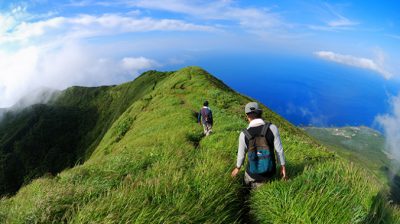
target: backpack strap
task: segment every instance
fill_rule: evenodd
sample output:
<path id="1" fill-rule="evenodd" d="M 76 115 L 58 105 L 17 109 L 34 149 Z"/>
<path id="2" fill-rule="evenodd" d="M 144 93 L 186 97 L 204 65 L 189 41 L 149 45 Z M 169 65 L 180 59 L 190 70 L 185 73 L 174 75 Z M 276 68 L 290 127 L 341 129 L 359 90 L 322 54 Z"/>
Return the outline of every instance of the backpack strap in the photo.
<path id="1" fill-rule="evenodd" d="M 261 132 L 261 136 L 264 136 L 265 137 L 269 128 L 271 124 L 272 123 L 267 122 L 269 123 L 266 123 L 263 127 Z"/>
<path id="2" fill-rule="evenodd" d="M 204 106 L 201 110 L 201 114 L 204 121 L 208 121 L 208 113 L 206 112 L 208 112 L 207 108 L 204 108 Z"/>
<path id="3" fill-rule="evenodd" d="M 249 132 L 247 129 L 245 129 L 241 132 L 243 132 L 245 136 L 248 140 L 251 140 L 253 137 Z"/>

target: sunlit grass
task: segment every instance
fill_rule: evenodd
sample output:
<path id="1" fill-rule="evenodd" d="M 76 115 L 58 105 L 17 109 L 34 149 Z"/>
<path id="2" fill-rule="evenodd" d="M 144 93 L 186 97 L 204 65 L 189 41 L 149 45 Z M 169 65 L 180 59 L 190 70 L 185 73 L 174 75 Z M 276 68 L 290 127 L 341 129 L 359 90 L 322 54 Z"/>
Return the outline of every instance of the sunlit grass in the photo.
<path id="1" fill-rule="evenodd" d="M 130 104 L 106 132 L 91 156 L 85 163 L 65 171 L 54 177 L 43 177 L 22 188 L 15 197 L 0 200 L 0 222 L 11 223 L 212 223 L 237 223 L 247 221 L 244 192 L 241 177 L 234 179 L 230 177 L 230 170 L 234 167 L 236 158 L 238 135 L 247 124 L 243 115 L 243 107 L 250 99 L 237 94 L 199 68 L 189 67 L 172 74 L 155 85 L 154 90 Z M 330 152 L 276 114 L 264 107 L 265 117 L 279 126 L 284 147 L 286 152 L 289 181 L 285 182 L 277 179 L 252 192 L 250 198 L 250 212 L 254 219 L 262 223 L 354 223 L 374 220 L 393 221 L 396 214 L 380 196 L 382 188 L 362 170 L 342 159 Z M 209 100 L 215 117 L 214 134 L 205 138 L 201 137 L 202 127 L 197 124 L 194 114 L 198 110 L 205 99 Z M 113 97 L 124 97 L 118 86 L 113 89 Z"/>

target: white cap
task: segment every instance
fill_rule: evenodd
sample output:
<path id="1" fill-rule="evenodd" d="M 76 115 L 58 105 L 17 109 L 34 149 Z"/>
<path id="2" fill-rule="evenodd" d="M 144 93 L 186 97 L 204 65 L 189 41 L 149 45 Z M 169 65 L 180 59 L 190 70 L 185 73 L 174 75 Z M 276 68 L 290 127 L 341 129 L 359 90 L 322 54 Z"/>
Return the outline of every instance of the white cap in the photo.
<path id="1" fill-rule="evenodd" d="M 263 111 L 259 108 L 258 103 L 254 102 L 250 102 L 246 104 L 245 109 L 245 113 L 247 114 L 253 112 L 259 112 Z"/>

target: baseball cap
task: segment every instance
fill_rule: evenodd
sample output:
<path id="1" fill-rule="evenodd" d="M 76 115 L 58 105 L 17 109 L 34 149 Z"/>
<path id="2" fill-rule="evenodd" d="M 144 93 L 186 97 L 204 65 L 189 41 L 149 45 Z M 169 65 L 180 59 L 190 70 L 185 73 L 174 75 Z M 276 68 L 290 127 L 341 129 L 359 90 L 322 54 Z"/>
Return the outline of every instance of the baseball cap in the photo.
<path id="1" fill-rule="evenodd" d="M 245 113 L 247 114 L 253 112 L 260 112 L 262 111 L 259 107 L 258 103 L 254 102 L 250 102 L 246 104 L 245 109 Z"/>

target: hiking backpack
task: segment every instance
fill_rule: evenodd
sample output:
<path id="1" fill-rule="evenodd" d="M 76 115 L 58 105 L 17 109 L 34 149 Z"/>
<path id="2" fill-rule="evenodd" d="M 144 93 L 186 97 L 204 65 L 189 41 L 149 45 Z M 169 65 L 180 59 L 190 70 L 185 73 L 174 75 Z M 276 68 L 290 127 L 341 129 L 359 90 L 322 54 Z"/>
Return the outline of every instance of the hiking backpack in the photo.
<path id="1" fill-rule="evenodd" d="M 270 123 L 264 125 L 260 133 L 253 136 L 250 133 L 246 128 L 243 132 L 247 138 L 249 142 L 248 143 L 248 163 L 247 170 L 249 174 L 254 174 L 250 176 L 261 176 L 270 175 L 274 173 L 276 169 L 275 156 L 273 150 L 269 147 L 266 136 L 270 125 Z"/>
<path id="2" fill-rule="evenodd" d="M 202 108 L 201 111 L 201 115 L 203 119 L 204 120 L 208 123 L 212 124 L 213 122 L 212 117 L 212 113 L 210 109 L 208 108 Z"/>

